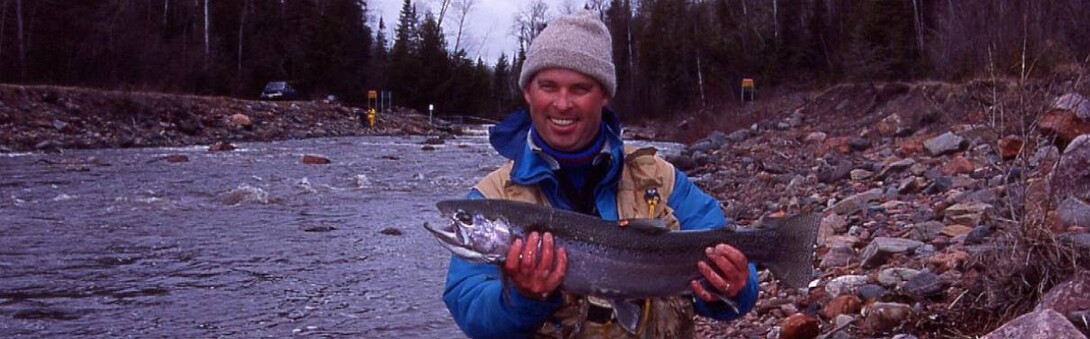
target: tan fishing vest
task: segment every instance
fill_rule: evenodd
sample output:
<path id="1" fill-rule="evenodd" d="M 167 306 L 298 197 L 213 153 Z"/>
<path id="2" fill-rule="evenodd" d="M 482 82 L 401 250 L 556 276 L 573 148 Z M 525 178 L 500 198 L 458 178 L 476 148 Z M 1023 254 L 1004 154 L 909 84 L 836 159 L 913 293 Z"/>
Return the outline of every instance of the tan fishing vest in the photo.
<path id="1" fill-rule="evenodd" d="M 618 323 L 602 324 L 586 321 L 589 305 L 588 297 L 564 293 L 565 302 L 542 327 L 534 337 L 541 338 L 689 338 L 694 336 L 692 299 L 688 297 L 672 297 L 651 300 L 649 316 L 641 325 L 637 334 L 628 333 Z M 624 164 L 617 191 L 617 209 L 619 219 L 648 218 L 650 204 L 645 197 L 647 189 L 657 189 L 662 201 L 657 202 L 651 217 L 664 219 L 671 230 L 679 230 L 679 223 L 665 199 L 670 196 L 675 180 L 675 170 L 671 164 L 656 156 L 654 147 L 637 149 L 626 146 Z M 522 201 L 549 206 L 549 201 L 538 185 L 525 186 L 514 183 L 509 178 L 514 162 L 509 162 L 480 181 L 475 187 L 487 198 Z"/>

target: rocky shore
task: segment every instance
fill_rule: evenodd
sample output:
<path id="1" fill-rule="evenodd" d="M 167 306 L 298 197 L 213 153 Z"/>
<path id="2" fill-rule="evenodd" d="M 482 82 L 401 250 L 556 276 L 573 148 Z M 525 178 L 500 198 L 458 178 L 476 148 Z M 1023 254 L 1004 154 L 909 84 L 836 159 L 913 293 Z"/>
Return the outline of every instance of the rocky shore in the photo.
<path id="1" fill-rule="evenodd" d="M 689 145 L 681 155 L 669 159 L 723 203 L 726 214 L 741 227 L 769 218 L 805 211 L 823 213 L 815 266 L 819 272 L 809 289 L 788 289 L 763 272 L 757 310 L 732 323 L 698 320 L 698 337 L 822 338 L 933 338 L 987 336 L 991 338 L 1052 337 L 1081 338 L 1087 333 L 1090 304 L 1090 274 L 1085 271 L 1090 238 L 1090 103 L 1081 76 L 1029 84 L 979 80 L 957 85 L 938 83 L 847 84 L 777 102 L 754 103 L 735 112 L 762 117 L 744 128 L 722 128 Z M 114 92 L 62 87 L 0 85 L 0 152 L 103 147 L 177 146 L 326 136 L 435 133 L 425 116 L 410 112 L 379 114 L 376 129 L 361 127 L 360 110 L 333 102 L 272 102 L 149 93 Z M 645 127 L 630 129 L 643 139 L 691 133 L 701 124 L 690 118 L 670 129 Z"/>
<path id="2" fill-rule="evenodd" d="M 0 85 L 0 152 L 86 148 L 170 146 L 273 140 L 314 137 L 360 135 L 422 134 L 432 132 L 427 116 L 403 110 L 378 114 L 375 129 L 365 127 L 359 119 L 364 110 L 347 106 L 335 101 L 256 101 L 228 98 L 134 92 L 106 91 L 71 87 Z"/>
<path id="3" fill-rule="evenodd" d="M 670 159 L 722 202 L 727 215 L 739 224 L 805 211 L 823 212 L 817 249 L 817 275 L 809 289 L 797 290 L 781 286 L 762 272 L 761 297 L 755 311 L 734 322 L 698 321 L 698 337 L 797 338 L 936 338 L 985 336 L 989 338 L 1084 338 L 1090 306 L 1090 277 L 1085 260 L 1090 244 L 1090 134 L 1090 103 L 1072 86 L 1041 87 L 1024 93 L 1007 91 L 1002 97 L 987 95 L 998 83 L 940 90 L 928 89 L 926 84 L 868 84 L 826 91 L 781 116 L 726 133 L 716 132 L 690 145 L 680 156 Z M 948 110 L 908 105 L 915 93 Z M 990 99 L 993 111 L 981 113 L 970 98 Z M 842 96 L 838 92 L 873 94 Z"/>

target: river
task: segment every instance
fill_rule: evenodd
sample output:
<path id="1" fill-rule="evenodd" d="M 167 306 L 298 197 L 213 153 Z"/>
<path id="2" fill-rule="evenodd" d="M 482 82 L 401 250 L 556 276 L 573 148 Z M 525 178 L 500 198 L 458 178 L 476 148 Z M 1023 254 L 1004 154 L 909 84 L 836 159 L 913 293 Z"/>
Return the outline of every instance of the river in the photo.
<path id="1" fill-rule="evenodd" d="M 433 204 L 438 200 L 462 197 L 480 178 L 503 163 L 482 135 L 460 137 L 425 151 L 424 137 L 341 137 L 238 144 L 237 151 L 208 152 L 206 147 L 77 150 L 60 153 L 0 153 L 0 337 L 270 337 L 308 336 L 464 338 L 440 300 L 449 256 L 421 226 L 426 222 L 442 222 Z M 309 165 L 300 161 L 307 153 L 330 158 L 331 164 Z M 166 161 L 171 155 L 188 157 L 183 163 Z M 679 149 L 675 144 L 656 144 L 669 152 Z"/>

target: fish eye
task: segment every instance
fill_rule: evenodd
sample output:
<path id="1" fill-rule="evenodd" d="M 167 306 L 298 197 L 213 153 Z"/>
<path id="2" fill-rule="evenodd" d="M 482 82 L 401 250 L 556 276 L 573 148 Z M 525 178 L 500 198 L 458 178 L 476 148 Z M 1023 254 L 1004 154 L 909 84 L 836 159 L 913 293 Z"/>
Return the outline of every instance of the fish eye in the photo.
<path id="1" fill-rule="evenodd" d="M 463 210 L 458 210 L 454 215 L 454 220 L 455 220 L 465 225 L 472 225 L 473 220 L 472 219 L 472 215 L 469 213 Z"/>

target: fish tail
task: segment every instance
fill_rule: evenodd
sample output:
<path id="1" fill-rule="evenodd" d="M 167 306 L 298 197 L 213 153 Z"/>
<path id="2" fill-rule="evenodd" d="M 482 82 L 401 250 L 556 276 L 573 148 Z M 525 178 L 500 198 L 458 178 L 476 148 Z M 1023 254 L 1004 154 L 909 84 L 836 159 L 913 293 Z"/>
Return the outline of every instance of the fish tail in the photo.
<path id="1" fill-rule="evenodd" d="M 814 246 L 822 214 L 814 213 L 804 213 L 793 216 L 772 221 L 770 227 L 783 242 L 781 247 L 778 251 L 778 259 L 768 264 L 768 268 L 782 283 L 795 288 L 805 288 L 813 277 Z"/>

